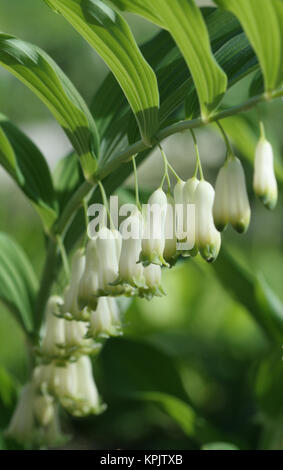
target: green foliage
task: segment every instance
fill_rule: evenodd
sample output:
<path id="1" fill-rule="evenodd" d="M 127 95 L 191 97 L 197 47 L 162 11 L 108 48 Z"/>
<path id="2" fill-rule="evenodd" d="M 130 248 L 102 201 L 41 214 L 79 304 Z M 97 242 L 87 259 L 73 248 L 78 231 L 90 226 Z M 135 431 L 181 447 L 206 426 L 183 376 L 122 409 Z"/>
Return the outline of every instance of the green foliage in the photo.
<path id="1" fill-rule="evenodd" d="M 70 81 L 62 71 L 48 55 L 37 47 L 9 35 L 0 34 L 0 63 L 35 92 L 51 111 L 60 124 L 72 143 L 80 159 L 85 172 L 87 176 L 91 176 L 96 167 L 96 158 L 98 154 L 99 139 L 94 122 L 85 103 L 75 88 Z"/>
<path id="2" fill-rule="evenodd" d="M 31 265 L 22 249 L 7 235 L 0 233 L 0 298 L 15 316 L 18 321 L 27 332 L 32 333 L 34 324 L 33 319 L 33 313 L 35 305 L 35 298 L 37 287 L 37 281 Z"/>
<path id="3" fill-rule="evenodd" d="M 17 128 L 4 117 L 0 115 L 0 162 L 5 169 L 15 181 L 25 194 L 31 201 L 41 218 L 44 226 L 48 231 L 55 221 L 57 217 L 56 199 L 50 172 L 44 157 L 36 146 Z"/>
<path id="4" fill-rule="evenodd" d="M 119 190 L 132 172 L 131 155 L 138 153 L 137 166 L 145 161 L 158 141 L 188 127 L 202 126 L 220 118 L 237 151 L 245 158 L 250 171 L 258 138 L 257 117 L 251 112 L 248 117 L 237 114 L 266 99 L 282 95 L 283 68 L 283 3 L 279 0 L 214 0 L 221 8 L 198 8 L 193 0 L 44 0 L 48 5 L 67 20 L 103 59 L 110 71 L 94 95 L 90 109 L 62 70 L 47 53 L 35 46 L 7 34 L 0 34 L 0 63 L 34 92 L 53 114 L 72 143 L 74 151 L 60 160 L 52 174 L 43 155 L 31 140 L 5 117 L 0 114 L 0 163 L 32 204 L 40 217 L 49 243 L 40 287 L 26 253 L 8 234 L 0 233 L 0 299 L 22 328 L 28 341 L 35 342 L 49 292 L 63 292 L 65 277 L 59 270 L 60 264 L 57 235 L 61 236 L 68 255 L 85 235 L 85 218 L 83 203 L 86 197 L 90 203 L 102 201 L 96 180 L 102 179 L 107 195 Z M 125 322 L 126 338 L 108 341 L 95 364 L 103 394 L 110 407 L 105 415 L 85 423 L 73 422 L 75 428 L 85 427 L 87 437 L 102 446 L 105 432 L 106 445 L 120 446 L 125 434 L 125 446 L 200 448 L 204 450 L 234 450 L 253 447 L 282 448 L 282 364 L 280 353 L 283 335 L 283 312 L 281 291 L 275 288 L 271 279 L 253 266 L 248 268 L 251 257 L 247 239 L 243 249 L 244 262 L 232 254 L 235 241 L 228 230 L 227 238 L 228 250 L 224 249 L 212 268 L 204 267 L 197 260 L 177 265 L 167 286 L 172 298 L 154 300 L 149 307 L 145 301 L 131 303 L 128 314 L 131 325 Z M 161 28 L 151 39 L 138 46 L 126 19 L 118 10 L 139 15 Z M 0 413 L 8 422 L 15 399 L 16 382 L 5 367 L 0 367 Z M 275 165 L 279 188 L 283 187 L 283 169 L 279 145 L 275 151 Z M 246 102 L 230 102 L 236 83 L 245 92 Z M 82 71 L 96 90 L 98 85 L 97 77 Z M 272 251 L 270 246 L 255 243 L 255 247 L 268 254 Z M 11 215 L 8 201 L 3 206 L 4 219 Z M 0 423 L 0 448 L 6 446 L 1 434 L 4 424 Z M 274 247 L 274 256 L 280 264 L 280 250 Z M 131 191 L 123 191 L 124 198 L 132 199 Z"/>
<path id="5" fill-rule="evenodd" d="M 151 138 L 155 133 L 158 127 L 159 94 L 155 74 L 143 58 L 131 32 L 125 20 L 115 11 L 99 0 L 47 0 L 48 5 L 64 15 L 102 57 L 116 77 L 126 96 L 136 117 L 143 138 L 146 144 L 151 145 Z"/>
<path id="6" fill-rule="evenodd" d="M 218 5 L 227 9 L 234 13 L 240 21 L 259 59 L 263 73 L 265 82 L 265 90 L 270 91 L 280 86 L 283 81 L 283 69 L 282 65 L 283 55 L 283 5 L 281 0 L 248 0 L 214 0 Z"/>

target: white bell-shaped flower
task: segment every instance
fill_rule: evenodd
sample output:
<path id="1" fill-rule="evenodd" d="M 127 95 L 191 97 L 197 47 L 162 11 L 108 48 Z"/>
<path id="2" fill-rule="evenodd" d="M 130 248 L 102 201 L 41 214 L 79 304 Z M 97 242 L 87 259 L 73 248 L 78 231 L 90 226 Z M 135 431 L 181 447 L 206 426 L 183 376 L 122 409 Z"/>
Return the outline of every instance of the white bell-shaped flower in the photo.
<path id="1" fill-rule="evenodd" d="M 277 183 L 274 171 L 274 165 L 273 150 L 271 145 L 269 141 L 262 137 L 259 141 L 257 145 L 255 155 L 254 170 L 253 187 L 256 195 L 263 203 L 267 208 L 272 209 L 276 206 L 278 196 L 278 192 Z"/>
<path id="2" fill-rule="evenodd" d="M 88 332 L 88 336 L 94 338 L 106 338 L 110 336 L 116 336 L 120 334 L 120 325 L 115 324 L 113 321 L 113 312 L 116 314 L 113 310 L 113 304 L 110 304 L 108 297 L 100 297 L 98 301 L 97 307 L 95 311 L 92 311 L 90 318 L 90 324 Z M 117 319 L 115 317 L 115 322 Z"/>
<path id="3" fill-rule="evenodd" d="M 133 289 L 126 286 L 130 286 L 134 288 L 144 286 L 143 265 L 138 263 L 141 251 L 141 241 L 143 225 L 142 214 L 137 211 L 123 221 L 121 225 L 122 245 L 121 254 L 119 264 L 119 274 L 117 283 L 124 285 L 124 291 L 125 295 L 134 293 Z"/>
<path id="4" fill-rule="evenodd" d="M 79 284 L 78 300 L 80 308 L 86 313 L 85 307 L 96 308 L 97 302 L 97 296 L 99 295 L 100 287 L 100 272 L 99 259 L 97 245 L 97 239 L 92 239 L 88 241 L 86 249 L 86 260 L 85 269 Z"/>
<path id="5" fill-rule="evenodd" d="M 53 376 L 53 389 L 55 395 L 64 406 L 68 405 L 69 402 L 72 401 L 76 393 L 77 381 L 76 371 L 73 367 L 73 363 L 67 362 L 61 366 L 57 365 L 54 367 Z"/>
<path id="6" fill-rule="evenodd" d="M 115 293 L 116 287 L 111 285 L 117 279 L 118 275 L 121 241 L 121 234 L 116 230 L 111 230 L 106 227 L 104 227 L 98 231 L 96 242 L 99 261 L 99 265 L 100 287 L 101 295 L 108 294 Z"/>
<path id="7" fill-rule="evenodd" d="M 251 213 L 249 201 L 246 186 L 244 170 L 240 161 L 236 156 L 228 159 L 226 164 L 227 178 L 227 182 L 229 190 L 228 206 L 229 216 L 229 221 L 235 230 L 243 234 L 248 228 L 250 221 Z"/>
<path id="8" fill-rule="evenodd" d="M 75 416 L 84 416 L 92 413 L 95 414 L 101 413 L 105 408 L 105 406 L 101 404 L 101 400 L 93 377 L 92 371 L 92 367 L 91 362 L 88 356 L 81 356 L 78 361 L 70 365 L 73 370 L 76 377 L 76 386 L 73 403 L 67 409 Z"/>
<path id="9" fill-rule="evenodd" d="M 69 285 L 65 290 L 64 295 L 64 304 L 62 310 L 63 313 L 66 318 L 76 318 L 80 317 L 81 313 L 78 303 L 78 294 L 80 281 L 84 272 L 85 268 L 85 255 L 83 249 L 78 249 L 75 253 L 72 260 L 71 281 Z"/>
<path id="10" fill-rule="evenodd" d="M 44 427 L 48 426 L 52 421 L 54 419 L 55 407 L 54 402 L 54 398 L 48 395 L 37 395 L 34 400 L 34 405 L 33 403 L 35 417 L 40 425 Z"/>
<path id="11" fill-rule="evenodd" d="M 107 297 L 108 305 L 110 312 L 112 324 L 116 327 L 121 328 L 121 316 L 119 307 L 117 302 L 115 298 L 111 297 Z"/>
<path id="12" fill-rule="evenodd" d="M 146 284 L 148 289 L 147 290 L 147 296 L 150 298 L 155 295 L 156 296 L 160 296 L 165 295 L 164 291 L 161 284 L 162 275 L 161 271 L 162 271 L 160 266 L 158 265 L 152 264 L 144 268 L 144 275 Z"/>
<path id="13" fill-rule="evenodd" d="M 91 339 L 87 339 L 86 336 L 88 332 L 88 326 L 86 322 L 78 321 L 74 320 L 72 321 L 65 321 L 65 333 L 66 343 L 65 341 L 66 356 L 75 357 L 80 354 L 92 354 L 99 351 L 102 345 L 94 343 Z"/>
<path id="14" fill-rule="evenodd" d="M 183 241 L 185 238 L 185 234 L 184 215 L 185 211 L 184 200 L 184 195 L 185 181 L 180 180 L 176 184 L 174 188 L 174 193 L 175 211 L 176 237 L 179 242 Z"/>
<path id="15" fill-rule="evenodd" d="M 183 224 L 184 230 L 184 240 L 182 244 L 179 244 L 179 249 L 182 248 L 181 252 L 182 256 L 196 256 L 198 252 L 196 244 L 195 235 L 195 223 L 196 225 L 195 216 L 195 193 L 199 183 L 199 179 L 194 176 L 187 180 L 184 186 L 183 191 L 184 215 L 183 214 L 184 220 Z"/>
<path id="16" fill-rule="evenodd" d="M 32 384 L 29 383 L 24 386 L 22 390 L 15 410 L 12 417 L 8 428 L 6 432 L 6 436 L 12 439 L 21 444 L 30 444 L 33 440 L 35 429 L 35 421 L 33 405 L 34 403 L 34 389 Z"/>
<path id="17" fill-rule="evenodd" d="M 214 189 L 207 181 L 200 181 L 197 187 L 195 194 L 196 216 L 196 241 L 198 249 L 205 260 L 212 263 L 217 257 L 220 249 L 221 241 L 220 233 L 216 230 L 213 219 L 212 211 L 214 199 Z"/>
<path id="18" fill-rule="evenodd" d="M 177 257 L 177 239 L 176 235 L 175 212 L 175 202 L 173 197 L 169 194 L 167 194 L 167 208 L 165 224 L 165 245 L 163 254 L 165 261 L 171 265 L 171 266 L 175 264 Z"/>
<path id="19" fill-rule="evenodd" d="M 214 223 L 218 231 L 223 231 L 226 227 L 229 222 L 229 187 L 227 169 L 227 164 L 225 163 L 219 172 L 216 180 L 215 193 L 214 203 L 213 207 L 213 211 Z"/>
<path id="20" fill-rule="evenodd" d="M 32 378 L 32 382 L 34 386 L 36 391 L 43 394 L 54 394 L 54 370 L 55 366 L 53 361 L 48 364 L 43 364 L 39 365 L 34 369 Z"/>
<path id="21" fill-rule="evenodd" d="M 167 207 L 167 197 L 163 190 L 159 188 L 149 198 L 144 217 L 145 221 L 144 226 L 142 242 L 142 251 L 140 256 L 140 260 L 145 266 L 149 264 L 168 265 L 164 259 L 163 254 L 165 246 L 165 226 Z"/>
<path id="22" fill-rule="evenodd" d="M 64 351 L 63 349 L 65 345 L 65 320 L 56 316 L 60 312 L 60 308 L 63 304 L 63 299 L 57 296 L 51 296 L 47 304 L 46 311 L 46 321 L 45 330 L 43 334 L 42 342 L 40 347 L 40 351 L 43 356 L 48 357 L 59 357 L 63 355 Z"/>

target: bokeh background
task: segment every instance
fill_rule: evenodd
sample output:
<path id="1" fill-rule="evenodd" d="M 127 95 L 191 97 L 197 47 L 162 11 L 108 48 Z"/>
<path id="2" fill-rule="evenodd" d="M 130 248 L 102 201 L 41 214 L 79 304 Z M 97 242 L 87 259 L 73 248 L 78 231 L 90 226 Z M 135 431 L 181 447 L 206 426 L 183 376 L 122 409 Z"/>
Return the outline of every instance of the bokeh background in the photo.
<path id="1" fill-rule="evenodd" d="M 164 286 L 168 297 L 151 301 L 137 300 L 130 305 L 125 317 L 125 338 L 108 340 L 102 355 L 94 365 L 96 379 L 109 408 L 102 416 L 79 420 L 63 415 L 65 432 L 74 435 L 67 448 L 172 449 L 196 449 L 215 442 L 229 442 L 242 449 L 283 448 L 283 376 L 282 343 L 272 340 L 264 324 L 272 312 L 283 318 L 282 194 L 275 212 L 270 213 L 253 197 L 251 160 L 258 133 L 258 111 L 265 123 L 267 135 L 274 145 L 277 165 L 282 176 L 283 135 L 282 130 L 282 100 L 248 113 L 243 122 L 227 121 L 227 127 L 246 168 L 247 181 L 252 208 L 252 220 L 249 232 L 241 237 L 228 228 L 223 237 L 224 249 L 213 267 L 198 259 L 180 263 L 172 270 L 164 272 Z M 60 16 L 53 13 L 42 1 L 2 0 L 0 6 L 0 23 L 2 31 L 36 44 L 46 50 L 72 80 L 88 104 L 108 71 L 102 61 L 84 41 Z M 0 111 L 27 133 L 42 151 L 53 170 L 58 160 L 68 153 L 70 146 L 63 132 L 41 102 L 24 85 L 0 68 Z M 45 245 L 39 219 L 13 181 L 0 170 L 0 231 L 7 232 L 19 242 L 31 260 L 37 275 L 42 271 Z M 21 331 L 5 308 L 0 303 L 0 436 L 11 415 L 18 388 L 27 378 L 27 358 L 24 340 Z M 197 132 L 206 179 L 213 183 L 225 155 L 225 148 L 216 127 Z M 190 177 L 194 162 L 194 153 L 190 136 L 185 134 L 172 137 L 164 144 L 168 158 L 183 179 Z M 158 153 L 154 153 L 139 169 L 139 179 L 145 195 L 159 184 L 162 173 L 162 163 Z M 126 15 L 138 42 L 142 43 L 154 35 L 158 28 L 132 15 Z M 252 76 L 233 87 L 225 99 L 227 104 L 244 101 Z M 272 309 L 256 293 L 258 278 L 269 291 Z M 120 194 L 123 198 L 130 194 L 132 183 L 130 178 Z"/>

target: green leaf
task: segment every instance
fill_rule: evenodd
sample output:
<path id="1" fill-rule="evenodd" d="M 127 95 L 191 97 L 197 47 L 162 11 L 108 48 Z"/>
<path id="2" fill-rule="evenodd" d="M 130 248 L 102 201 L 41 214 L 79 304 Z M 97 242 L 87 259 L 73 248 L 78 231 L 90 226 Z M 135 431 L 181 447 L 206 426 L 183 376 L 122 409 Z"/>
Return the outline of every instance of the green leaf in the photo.
<path id="1" fill-rule="evenodd" d="M 52 8 L 61 13 L 90 44 L 104 60 L 117 79 L 125 94 L 136 117 L 142 137 L 146 144 L 151 145 L 151 140 L 158 128 L 158 119 L 159 97 L 156 76 L 141 54 L 129 27 L 123 17 L 100 0 L 48 0 L 47 2 Z"/>
<path id="2" fill-rule="evenodd" d="M 237 447 L 233 444 L 225 442 L 215 442 L 211 443 L 208 443 L 202 446 L 201 450 L 209 450 L 207 451 L 214 450 L 239 450 L 238 447 Z"/>
<path id="3" fill-rule="evenodd" d="M 165 25 L 174 39 L 184 57 L 192 75 L 198 95 L 203 118 L 207 118 L 219 104 L 226 90 L 227 84 L 227 79 L 226 75 L 216 62 L 213 56 L 211 49 L 208 32 L 200 10 L 195 4 L 193 0 L 157 0 L 153 3 Z"/>
<path id="4" fill-rule="evenodd" d="M 57 199 L 59 203 L 60 211 L 61 212 L 67 204 L 70 198 L 74 193 L 77 188 L 83 183 L 83 175 L 76 154 L 72 153 L 65 157 L 60 160 L 57 164 L 53 173 L 53 178 L 56 195 Z"/>
<path id="5" fill-rule="evenodd" d="M 260 276 L 255 277 L 250 273 L 237 261 L 235 257 L 225 249 L 222 249 L 221 254 L 213 266 L 215 272 L 223 286 L 233 295 L 235 299 L 245 306 L 266 335 L 276 343 L 282 343 L 283 333 L 283 307 L 279 300 L 271 290 Z"/>
<path id="6" fill-rule="evenodd" d="M 283 78 L 283 69 L 282 65 L 283 59 L 283 4 L 282 0 L 214 0 L 218 5 L 232 12 L 238 18 L 242 25 L 258 57 L 263 72 L 266 92 L 271 91 L 277 88 L 282 84 Z"/>
<path id="7" fill-rule="evenodd" d="M 70 81 L 54 61 L 43 51 L 35 46 L 9 35 L 4 34 L 0 34 L 0 64 L 8 70 L 30 88 L 47 106 L 60 124 L 72 143 L 80 160 L 85 173 L 87 177 L 91 176 L 94 172 L 97 166 L 96 157 L 98 156 L 99 142 L 96 126 L 91 114 L 82 98 Z"/>
<path id="8" fill-rule="evenodd" d="M 98 360 L 102 365 L 106 389 L 104 395 L 108 394 L 113 398 L 149 401 L 158 405 L 165 412 L 178 423 L 186 435 L 194 436 L 196 440 L 203 443 L 216 436 L 221 438 L 216 430 L 209 425 L 206 420 L 199 416 L 190 404 L 179 375 L 178 370 L 171 357 L 148 343 L 127 338 L 112 340 L 106 343 L 102 353 Z"/>
<path id="9" fill-rule="evenodd" d="M 162 21 L 156 10 L 155 12 L 152 0 L 110 0 L 112 4 L 116 6 L 122 11 L 126 11 L 137 14 L 158 25 L 163 27 Z"/>
<path id="10" fill-rule="evenodd" d="M 36 293 L 38 288 L 38 283 L 32 267 L 27 257 L 19 245 L 4 233 L 0 233 L 0 298 L 3 302 L 10 310 L 23 328 L 30 334 L 33 330 L 33 313 Z"/>
<path id="11" fill-rule="evenodd" d="M 56 198 L 49 169 L 45 159 L 39 150 L 31 140 L 15 126 L 6 119 L 6 117 L 0 114 L 0 163 L 15 181 L 32 203 L 39 214 L 46 230 L 50 229 L 57 217 L 56 202 Z"/>

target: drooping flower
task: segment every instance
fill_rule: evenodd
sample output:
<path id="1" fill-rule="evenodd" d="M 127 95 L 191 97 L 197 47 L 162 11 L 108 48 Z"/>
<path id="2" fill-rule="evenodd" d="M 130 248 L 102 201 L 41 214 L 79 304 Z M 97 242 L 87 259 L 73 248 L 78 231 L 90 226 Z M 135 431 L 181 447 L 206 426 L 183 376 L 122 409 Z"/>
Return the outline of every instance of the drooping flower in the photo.
<path id="1" fill-rule="evenodd" d="M 169 194 L 167 194 L 167 208 L 165 224 L 165 245 L 163 255 L 166 262 L 171 266 L 175 264 L 177 257 L 177 239 L 176 235 L 175 212 L 175 202 L 173 197 Z"/>
<path id="2" fill-rule="evenodd" d="M 235 230 L 240 233 L 244 233 L 247 229 L 249 225 L 251 214 L 250 206 L 246 187 L 244 170 L 241 163 L 239 159 L 235 157 L 227 160 L 227 177 L 229 192 L 229 203 L 228 207 L 229 213 L 229 221 Z"/>
<path id="3" fill-rule="evenodd" d="M 92 311 L 90 318 L 90 325 L 88 331 L 88 336 L 95 339 L 100 338 L 106 338 L 112 336 L 116 336 L 121 334 L 121 323 L 119 320 L 119 312 L 117 312 L 117 305 L 115 299 L 108 297 L 100 297 L 98 301 L 97 307 L 95 311 Z"/>
<path id="4" fill-rule="evenodd" d="M 34 403 L 33 405 L 35 417 L 36 417 L 37 421 L 40 425 L 41 426 L 45 427 L 49 425 L 52 421 L 54 418 L 55 413 L 55 409 L 54 398 L 49 395 L 37 395 L 34 399 Z"/>
<path id="5" fill-rule="evenodd" d="M 146 290 L 143 290 L 143 295 L 149 299 L 150 299 L 154 296 L 160 296 L 165 295 L 165 293 L 162 287 L 161 282 L 162 275 L 161 271 L 162 271 L 160 266 L 159 265 L 151 264 L 144 268 L 144 275 L 147 288 Z"/>
<path id="6" fill-rule="evenodd" d="M 220 249 L 221 241 L 220 233 L 216 230 L 213 219 L 212 210 L 214 198 L 214 189 L 207 181 L 200 181 L 197 187 L 195 194 L 196 216 L 196 243 L 199 251 L 204 259 L 209 262 L 213 262 L 217 257 Z"/>
<path id="7" fill-rule="evenodd" d="M 251 212 L 246 187 L 244 170 L 239 159 L 231 155 L 227 160 L 221 169 L 218 175 L 216 185 L 216 192 L 213 210 L 215 225 L 219 231 L 224 230 L 224 229 L 229 221 L 238 233 L 243 233 L 247 230 L 250 220 Z"/>
<path id="8" fill-rule="evenodd" d="M 86 319 L 89 319 L 89 310 L 84 307 L 88 307 L 91 309 L 95 309 L 97 304 L 97 297 L 99 294 L 100 286 L 99 259 L 96 239 L 92 239 L 88 241 L 86 249 L 86 260 L 85 269 L 80 281 L 79 285 L 78 298 L 78 302 L 80 307 L 85 313 Z"/>
<path id="9" fill-rule="evenodd" d="M 184 186 L 183 191 L 184 213 L 184 231 L 185 235 L 184 242 L 184 246 L 182 249 L 182 256 L 196 256 L 198 252 L 195 239 L 195 193 L 199 183 L 199 180 L 194 176 L 187 180 Z"/>
<path id="10" fill-rule="evenodd" d="M 144 286 L 145 282 L 143 273 L 144 269 L 142 264 L 138 263 L 141 251 L 141 240 L 143 224 L 141 212 L 136 211 L 121 224 L 122 244 L 121 254 L 119 264 L 119 274 L 116 283 L 123 286 L 123 295 L 133 295 L 136 293 L 136 289 Z"/>
<path id="11" fill-rule="evenodd" d="M 75 253 L 72 260 L 71 281 L 69 285 L 65 290 L 64 295 L 64 303 L 62 309 L 63 316 L 67 319 L 73 319 L 71 318 L 80 319 L 82 316 L 82 312 L 79 306 L 78 301 L 78 294 L 80 281 L 84 272 L 85 268 L 85 255 L 83 249 L 78 249 Z"/>
<path id="12" fill-rule="evenodd" d="M 223 231 L 226 227 L 229 222 L 229 191 L 227 170 L 227 166 L 225 163 L 220 170 L 216 179 L 215 194 L 213 209 L 213 213 L 214 221 L 216 227 L 218 231 Z"/>
<path id="13" fill-rule="evenodd" d="M 175 223 L 176 235 L 177 241 L 182 242 L 185 238 L 184 214 L 185 210 L 184 203 L 184 193 L 185 181 L 180 180 L 176 184 L 174 188 L 174 192 L 175 214 Z"/>
<path id="14" fill-rule="evenodd" d="M 261 137 L 257 145 L 255 155 L 254 170 L 253 187 L 256 195 L 263 203 L 267 208 L 272 209 L 276 206 L 278 196 L 278 192 L 277 183 L 274 171 L 273 152 L 272 146 L 269 141 L 262 137 Z"/>
<path id="15" fill-rule="evenodd" d="M 142 241 L 142 251 L 140 256 L 140 260 L 144 266 L 151 264 L 168 265 L 164 259 L 163 253 L 165 246 L 165 226 L 167 207 L 167 197 L 163 190 L 159 188 L 149 198 L 144 216 L 145 220 Z"/>
<path id="16" fill-rule="evenodd" d="M 115 295 L 119 293 L 119 286 L 112 285 L 118 276 L 118 268 L 121 249 L 121 234 L 116 230 L 111 230 L 106 227 L 102 227 L 98 232 L 96 238 L 88 241 L 86 252 L 86 264 L 84 272 L 80 282 L 79 291 L 79 304 L 81 308 L 88 307 L 84 312 L 88 312 L 96 309 L 98 297 L 112 294 Z"/>
<path id="17" fill-rule="evenodd" d="M 67 372 L 66 377 L 67 381 L 66 386 L 58 391 L 63 393 L 58 395 L 63 406 L 74 416 L 85 416 L 89 414 L 98 414 L 104 411 L 105 407 L 102 403 L 93 377 L 91 361 L 88 356 L 83 355 L 76 362 L 67 364 L 65 368 Z M 72 385 L 70 390 L 70 381 Z"/>
<path id="18" fill-rule="evenodd" d="M 60 312 L 60 308 L 63 304 L 63 299 L 57 296 L 53 296 L 49 298 L 46 309 L 46 323 L 40 348 L 40 354 L 48 358 L 60 357 L 64 355 L 65 337 L 65 320 L 57 316 Z"/>
<path id="19" fill-rule="evenodd" d="M 23 388 L 8 428 L 6 432 L 6 436 L 13 439 L 20 444 L 25 444 L 27 445 L 33 442 L 35 429 L 35 421 L 33 405 L 34 405 L 34 389 L 32 383 L 27 383 Z"/>

